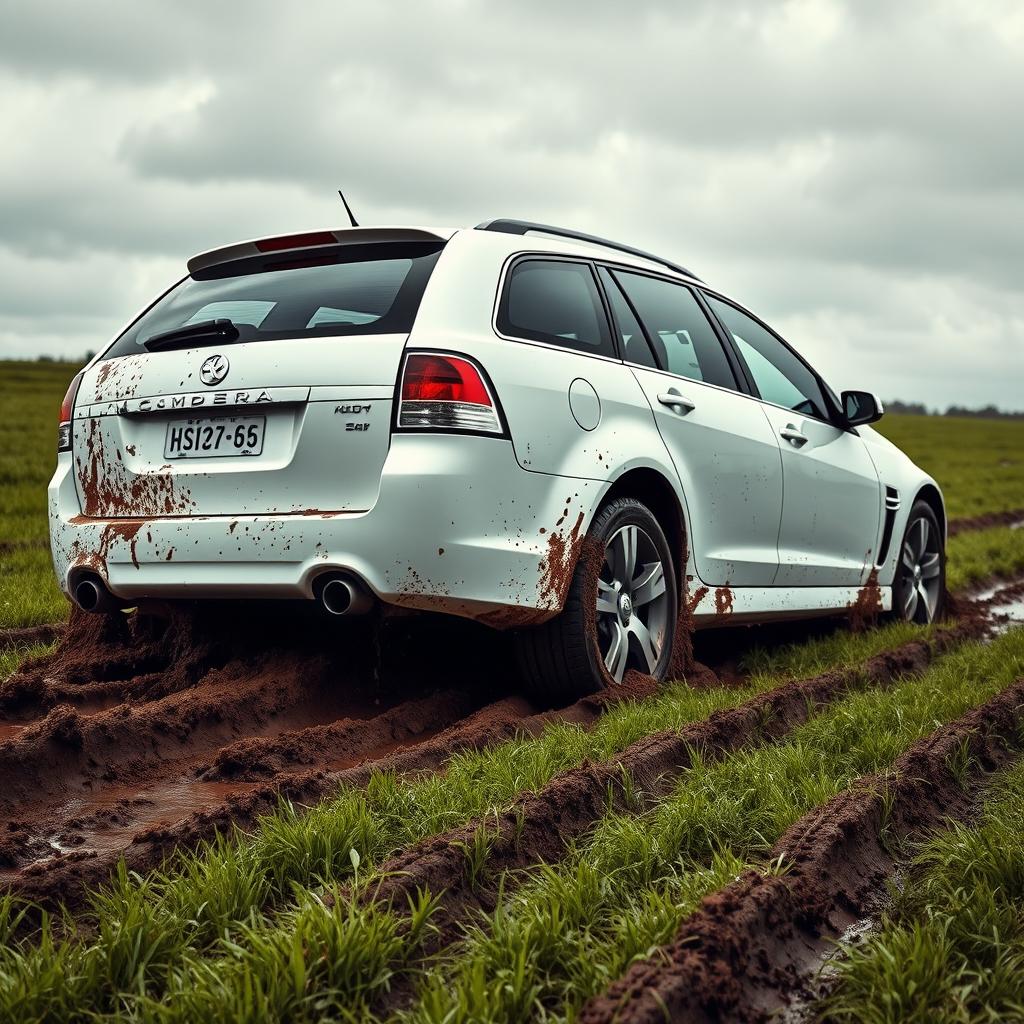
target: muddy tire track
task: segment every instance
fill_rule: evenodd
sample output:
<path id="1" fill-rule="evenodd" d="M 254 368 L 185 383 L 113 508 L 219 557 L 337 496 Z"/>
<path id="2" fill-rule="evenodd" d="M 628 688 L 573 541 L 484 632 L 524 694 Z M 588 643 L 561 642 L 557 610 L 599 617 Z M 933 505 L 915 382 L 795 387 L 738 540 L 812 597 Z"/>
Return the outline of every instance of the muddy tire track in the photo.
<path id="1" fill-rule="evenodd" d="M 134 871 L 155 868 L 174 850 L 194 846 L 234 827 L 248 828 L 285 799 L 305 805 L 333 795 L 344 785 L 362 786 L 376 769 L 409 775 L 440 770 L 453 753 L 496 743 L 520 733 L 537 735 L 556 719 L 590 726 L 611 703 L 647 697 L 657 689 L 652 679 L 549 712 L 514 694 L 513 678 L 499 668 L 512 662 L 493 649 L 493 633 L 426 623 L 438 652 L 435 665 L 423 657 L 423 636 L 414 633 L 387 646 L 392 655 L 404 644 L 416 652 L 415 667 L 396 682 L 373 682 L 377 653 L 371 643 L 360 659 L 352 653 L 353 630 L 325 642 L 320 619 L 308 628 L 297 622 L 281 646 L 268 645 L 263 623 L 246 626 L 230 615 L 218 624 L 198 627 L 192 618 L 76 617 L 56 653 L 35 661 L 0 686 L 0 805 L 6 819 L 0 845 L 0 881 L 47 907 L 79 905 L 85 888 L 103 883 L 121 856 Z M 451 671 L 444 630 L 457 629 L 467 668 L 462 676 Z M 490 663 L 489 679 L 479 670 Z"/>
<path id="2" fill-rule="evenodd" d="M 975 618 L 938 633 L 931 641 L 914 641 L 873 657 L 854 669 L 833 671 L 778 687 L 681 729 L 665 730 L 640 739 L 608 763 L 587 763 L 557 777 L 535 793 L 524 794 L 506 813 L 488 815 L 445 833 L 423 840 L 382 863 L 364 899 L 382 902 L 401 912 L 418 890 L 428 890 L 439 898 L 438 909 L 431 921 L 437 932 L 424 948 L 425 956 L 459 939 L 466 922 L 495 909 L 500 898 L 517 885 L 517 871 L 562 859 L 571 841 L 582 835 L 614 805 L 624 809 L 624 774 L 649 804 L 668 793 L 698 750 L 704 759 L 720 759 L 743 746 L 780 739 L 821 709 L 855 689 L 879 686 L 924 670 L 936 656 L 986 632 L 985 621 Z M 415 978 L 397 978 L 383 1010 L 393 1012 L 414 997 Z M 470 870 L 471 851 L 479 831 L 487 838 L 487 860 L 483 878 Z M 344 900 L 350 895 L 345 890 L 336 897 Z"/>
<path id="3" fill-rule="evenodd" d="M 234 622 L 224 622 L 227 633 L 205 631 L 182 617 L 166 622 L 120 616 L 90 621 L 81 616 L 73 619 L 64 642 L 52 656 L 40 659 L 0 685 L 0 703 L 8 736 L 0 744 L 0 812 L 10 819 L 58 800 L 81 799 L 106 786 L 150 783 L 177 765 L 183 772 L 198 760 L 245 734 L 277 733 L 291 727 L 365 711 L 368 701 L 351 680 L 338 679 L 334 654 L 323 645 L 299 656 L 293 648 L 252 644 Z"/>
<path id="4" fill-rule="evenodd" d="M 787 872 L 768 876 L 749 869 L 732 884 L 706 897 L 698 910 L 684 922 L 671 943 L 647 959 L 636 963 L 603 994 L 589 1001 L 578 1018 L 581 1024 L 662 1024 L 666 1021 L 723 1020 L 763 1023 L 804 992 L 827 951 L 846 928 L 871 913 L 882 885 L 898 864 L 892 852 L 952 817 L 969 815 L 977 788 L 986 775 L 1019 757 L 1024 744 L 1024 680 L 1019 680 L 984 704 L 914 744 L 895 761 L 890 775 L 866 777 L 796 822 L 777 843 L 766 860 L 787 863 Z M 950 766 L 963 763 L 966 753 L 970 758 L 966 781 Z"/>
<path id="5" fill-rule="evenodd" d="M 518 735 L 537 736 L 555 721 L 568 721 L 589 727 L 610 704 L 627 699 L 639 699 L 648 694 L 623 692 L 612 698 L 588 697 L 565 709 L 538 713 L 522 698 L 506 698 L 490 704 L 429 739 L 339 771 L 311 770 L 281 773 L 259 784 L 214 783 L 216 796 L 205 807 L 148 825 L 139 825 L 138 814 L 132 816 L 131 827 L 122 830 L 124 840 L 112 849 L 63 852 L 61 856 L 39 860 L 0 879 L 12 890 L 49 910 L 62 906 L 74 911 L 81 908 L 86 893 L 105 882 L 120 858 L 130 870 L 144 872 L 155 869 L 172 853 L 191 849 L 237 827 L 244 830 L 253 827 L 261 816 L 274 812 L 282 799 L 307 807 L 336 794 L 342 786 L 364 787 L 374 771 L 387 771 L 411 778 L 443 769 L 445 762 L 457 752 L 491 746 Z M 0 864 L 4 851 L 0 842 Z"/>
<path id="6" fill-rule="evenodd" d="M 993 512 L 971 517 L 963 517 L 951 520 L 948 525 L 948 537 L 954 537 L 962 533 L 1002 526 L 1016 526 L 1024 524 L 1024 509 L 1015 509 L 998 512 Z"/>

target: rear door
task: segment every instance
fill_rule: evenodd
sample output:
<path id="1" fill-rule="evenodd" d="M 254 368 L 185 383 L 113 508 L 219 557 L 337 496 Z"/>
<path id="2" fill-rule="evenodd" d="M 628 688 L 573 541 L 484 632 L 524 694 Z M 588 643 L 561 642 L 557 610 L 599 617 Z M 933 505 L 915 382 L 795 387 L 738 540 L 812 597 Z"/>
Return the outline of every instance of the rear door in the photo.
<path id="1" fill-rule="evenodd" d="M 783 499 L 780 446 L 756 401 L 740 393 L 731 360 L 692 290 L 683 284 L 637 272 L 601 268 L 601 275 L 622 336 L 624 353 L 655 414 L 656 422 L 680 475 L 690 520 L 690 544 L 699 578 L 711 586 L 763 586 L 772 584 L 778 568 L 777 542 Z"/>
<path id="2" fill-rule="evenodd" d="M 515 259 L 508 269 L 495 317 L 496 333 L 507 341 L 490 352 L 478 348 L 499 392 L 519 464 L 528 471 L 606 480 L 614 468 L 637 457 L 638 425 L 649 432 L 646 404 L 634 377 L 618 358 L 594 269 L 589 261 L 544 254 L 527 254 Z M 565 506 L 570 524 L 580 513 L 571 500 Z"/>
<path id="3" fill-rule="evenodd" d="M 781 444 L 785 495 L 779 542 L 780 570 L 775 582 L 781 586 L 850 586 L 864 583 L 873 563 L 882 505 L 881 487 L 875 467 L 860 437 L 830 422 L 826 398 L 816 374 L 767 327 L 726 301 L 708 294 L 709 305 L 728 330 L 760 394 L 763 415 Z"/>
<path id="4" fill-rule="evenodd" d="M 394 387 L 406 340 L 441 243 L 410 245 L 337 246 L 235 262 L 188 277 L 159 300 L 121 336 L 84 377 L 75 410 L 73 445 L 79 494 L 84 514 L 101 518 L 364 511 L 374 505 L 388 448 Z M 206 335 L 178 338 L 171 332 L 219 321 Z"/>

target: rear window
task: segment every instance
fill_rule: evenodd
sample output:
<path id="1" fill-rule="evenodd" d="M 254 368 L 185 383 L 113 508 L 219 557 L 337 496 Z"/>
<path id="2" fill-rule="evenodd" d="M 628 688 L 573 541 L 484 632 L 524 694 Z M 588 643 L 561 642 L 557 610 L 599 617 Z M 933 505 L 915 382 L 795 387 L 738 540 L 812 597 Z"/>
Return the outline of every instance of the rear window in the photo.
<path id="1" fill-rule="evenodd" d="M 366 259 L 349 247 L 345 251 L 298 263 L 267 262 L 247 273 L 206 279 L 187 278 L 164 295 L 119 337 L 103 358 L 112 358 L 145 351 L 145 342 L 153 336 L 188 325 L 216 319 L 230 319 L 240 331 L 236 342 L 409 332 L 412 327 L 425 286 L 441 248 L 395 246 L 393 254 L 376 245 Z"/>

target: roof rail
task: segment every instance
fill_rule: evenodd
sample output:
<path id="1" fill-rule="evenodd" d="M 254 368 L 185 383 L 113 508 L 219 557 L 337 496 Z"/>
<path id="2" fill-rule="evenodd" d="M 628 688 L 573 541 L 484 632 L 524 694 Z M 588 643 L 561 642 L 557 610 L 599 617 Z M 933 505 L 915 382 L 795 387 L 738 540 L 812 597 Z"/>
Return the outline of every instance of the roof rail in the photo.
<path id="1" fill-rule="evenodd" d="M 534 231 L 581 241 L 619 251 L 660 264 L 676 272 L 696 280 L 702 280 L 689 270 L 668 260 L 645 251 L 600 237 L 569 229 L 554 226 L 511 219 L 496 219 L 476 225 L 476 229 L 521 235 Z"/>

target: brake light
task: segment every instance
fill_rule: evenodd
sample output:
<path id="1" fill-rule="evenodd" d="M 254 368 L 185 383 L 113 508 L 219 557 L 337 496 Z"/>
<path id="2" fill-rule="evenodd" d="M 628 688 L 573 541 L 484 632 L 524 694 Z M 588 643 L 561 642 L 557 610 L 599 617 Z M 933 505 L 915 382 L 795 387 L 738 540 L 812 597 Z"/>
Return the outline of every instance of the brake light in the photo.
<path id="1" fill-rule="evenodd" d="M 74 404 L 84 372 L 80 371 L 71 381 L 62 402 L 59 416 L 58 437 L 58 453 L 71 450 L 72 428 L 72 419 Z"/>
<path id="2" fill-rule="evenodd" d="M 397 424 L 402 429 L 446 429 L 501 434 L 503 430 L 497 408 L 489 388 L 481 372 L 475 364 L 466 358 L 432 353 L 413 353 L 407 356 L 402 379 Z"/>
<path id="3" fill-rule="evenodd" d="M 325 231 L 291 235 L 259 240 L 255 242 L 256 248 L 261 252 L 272 252 L 291 249 L 298 249 L 323 245 L 332 245 L 337 243 L 338 239 L 333 233 Z"/>

